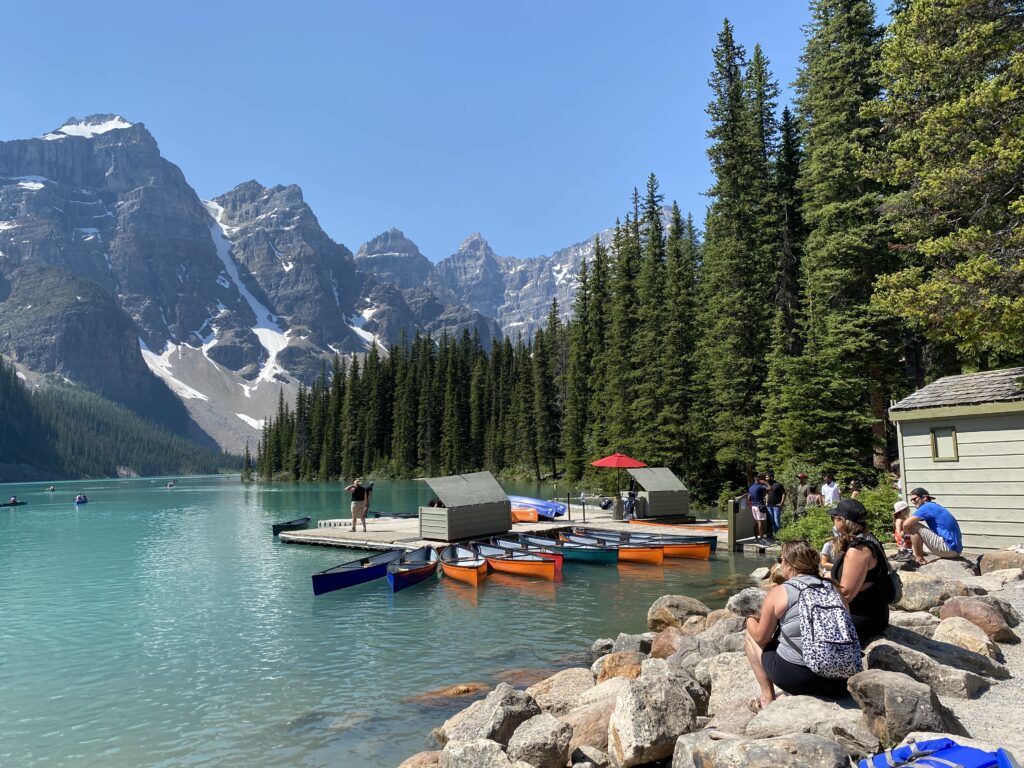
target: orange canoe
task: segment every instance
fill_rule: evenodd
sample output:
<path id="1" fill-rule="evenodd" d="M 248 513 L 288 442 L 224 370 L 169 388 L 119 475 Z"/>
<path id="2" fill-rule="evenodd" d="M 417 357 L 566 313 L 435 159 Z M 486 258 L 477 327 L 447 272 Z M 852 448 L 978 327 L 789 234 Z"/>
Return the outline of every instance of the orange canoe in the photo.
<path id="1" fill-rule="evenodd" d="M 555 580 L 556 565 L 554 561 L 531 553 L 505 549 L 477 542 L 474 547 L 480 555 L 486 558 L 487 563 L 494 571 L 526 576 L 531 576 L 551 580 Z"/>
<path id="2" fill-rule="evenodd" d="M 664 555 L 671 558 L 681 558 L 705 560 L 710 559 L 711 549 L 710 543 L 706 542 L 694 542 L 692 543 L 667 543 L 663 545 Z"/>
<path id="3" fill-rule="evenodd" d="M 487 561 L 475 552 L 466 548 L 455 545 L 449 545 L 440 552 L 440 561 L 442 570 L 445 576 L 476 586 L 480 584 L 487 576 L 489 568 Z"/>
<path id="4" fill-rule="evenodd" d="M 522 507 L 513 507 L 511 510 L 512 523 L 538 522 L 539 520 L 538 512 L 534 509 Z"/>
<path id="5" fill-rule="evenodd" d="M 667 547 L 658 546 L 656 547 L 643 547 L 619 546 L 619 561 L 637 562 L 662 565 L 665 556 Z"/>

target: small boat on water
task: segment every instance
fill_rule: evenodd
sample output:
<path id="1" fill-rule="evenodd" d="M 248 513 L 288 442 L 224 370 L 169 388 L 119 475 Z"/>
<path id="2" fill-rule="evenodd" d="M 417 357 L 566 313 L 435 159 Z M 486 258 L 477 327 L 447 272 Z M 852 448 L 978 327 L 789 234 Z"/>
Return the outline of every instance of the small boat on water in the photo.
<path id="1" fill-rule="evenodd" d="M 535 498 L 515 495 L 510 495 L 509 498 L 513 508 L 526 508 L 535 510 L 539 517 L 552 520 L 557 517 L 565 515 L 567 508 L 566 504 L 561 502 L 544 500 Z"/>
<path id="2" fill-rule="evenodd" d="M 493 537 L 490 542 L 492 545 L 508 549 L 526 551 L 554 561 L 556 566 L 556 571 L 561 571 L 564 560 L 564 555 L 560 552 L 551 552 L 525 542 L 520 539 L 511 537 Z"/>
<path id="3" fill-rule="evenodd" d="M 473 550 L 463 546 L 453 544 L 445 547 L 439 554 L 441 569 L 445 576 L 477 586 L 487 577 L 489 566 L 485 558 Z"/>
<path id="4" fill-rule="evenodd" d="M 273 535 L 276 536 L 282 531 L 303 530 L 309 528 L 310 517 L 305 517 L 285 522 L 273 524 L 272 529 Z"/>
<path id="5" fill-rule="evenodd" d="M 14 502 L 0 503 L 0 507 L 13 507 L 26 505 L 29 502 L 20 500 Z"/>
<path id="6" fill-rule="evenodd" d="M 314 596 L 346 588 L 384 577 L 387 573 L 387 568 L 389 564 L 401 558 L 406 552 L 402 549 L 393 549 L 374 555 L 343 563 L 312 575 L 312 584 Z"/>
<path id="7" fill-rule="evenodd" d="M 75 497 L 74 502 L 76 506 L 88 503 L 88 499 L 85 494 L 80 494 Z"/>
<path id="8" fill-rule="evenodd" d="M 565 560 L 595 564 L 616 565 L 619 559 L 619 554 L 617 549 L 593 545 L 585 545 L 559 541 L 542 537 L 519 534 L 519 540 L 531 546 L 542 550 L 561 554 Z"/>
<path id="9" fill-rule="evenodd" d="M 517 575 L 530 576 L 553 580 L 556 572 L 555 562 L 538 554 L 496 546 L 481 542 L 475 542 L 471 545 L 481 555 L 486 558 L 487 562 L 493 570 Z"/>
<path id="10" fill-rule="evenodd" d="M 707 559 L 699 553 L 706 544 L 709 556 L 718 550 L 718 536 L 694 536 L 663 534 L 636 534 L 631 530 L 601 530 L 576 526 L 571 529 L 574 534 L 619 544 L 659 544 L 665 546 L 665 557 L 691 557 L 699 560 Z M 689 545 L 697 545 L 691 549 Z"/>
<path id="11" fill-rule="evenodd" d="M 620 561 L 645 563 L 659 565 L 663 563 L 665 555 L 664 547 L 660 545 L 647 543 L 629 544 L 622 544 L 603 540 L 598 538 L 573 534 L 560 533 L 559 537 L 564 541 L 577 544 L 586 544 L 594 546 L 617 549 Z"/>
<path id="12" fill-rule="evenodd" d="M 401 559 L 391 562 L 387 567 L 387 579 L 392 592 L 396 592 L 422 582 L 435 574 L 438 566 L 438 555 L 436 550 L 428 545 L 405 553 Z"/>
<path id="13" fill-rule="evenodd" d="M 536 509 L 525 507 L 517 507 L 513 506 L 511 510 L 511 515 L 512 523 L 539 522 L 539 515 Z"/>

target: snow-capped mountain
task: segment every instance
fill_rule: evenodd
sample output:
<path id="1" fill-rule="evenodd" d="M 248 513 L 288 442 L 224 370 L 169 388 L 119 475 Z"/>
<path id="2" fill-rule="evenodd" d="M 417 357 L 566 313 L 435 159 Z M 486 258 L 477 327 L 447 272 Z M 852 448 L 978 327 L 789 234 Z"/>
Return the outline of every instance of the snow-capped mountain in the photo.
<path id="1" fill-rule="evenodd" d="M 580 260 L 592 257 L 593 238 L 535 260 L 498 256 L 479 233 L 470 234 L 456 252 L 434 265 L 399 229 L 391 229 L 361 246 L 356 254 L 327 235 L 296 185 L 267 187 L 251 180 L 209 201 L 200 200 L 178 167 L 164 158 L 146 126 L 113 114 L 72 119 L 38 138 L 0 142 L 0 351 L 26 371 L 60 376 L 119 401 L 182 434 L 211 438 L 231 451 L 257 436 L 263 418 L 274 411 L 281 388 L 289 401 L 300 382 L 310 383 L 335 354 L 350 356 L 421 334 L 477 333 L 486 346 L 503 334 L 529 336 L 545 322 L 553 297 L 566 318 L 570 312 Z"/>

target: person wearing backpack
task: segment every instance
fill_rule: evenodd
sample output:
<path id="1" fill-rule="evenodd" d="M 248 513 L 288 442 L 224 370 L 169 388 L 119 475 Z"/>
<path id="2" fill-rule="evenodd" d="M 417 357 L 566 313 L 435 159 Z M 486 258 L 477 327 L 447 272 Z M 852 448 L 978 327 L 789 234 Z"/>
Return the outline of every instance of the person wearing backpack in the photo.
<path id="1" fill-rule="evenodd" d="M 861 643 L 866 644 L 869 638 L 882 633 L 889 623 L 889 602 L 892 596 L 888 561 L 878 540 L 866 528 L 867 511 L 862 503 L 854 499 L 842 499 L 831 513 L 837 534 L 832 540 L 833 563 L 830 575 L 848 606 Z"/>
<path id="2" fill-rule="evenodd" d="M 861 650 L 854 627 L 841 597 L 832 584 L 819 576 L 819 552 L 805 540 L 794 540 L 783 544 L 780 561 L 786 582 L 771 589 L 765 597 L 760 616 L 746 619 L 745 652 L 760 689 L 760 696 L 749 703 L 755 713 L 775 700 L 775 685 L 787 694 L 840 698 L 847 695 L 847 678 L 861 669 Z"/>

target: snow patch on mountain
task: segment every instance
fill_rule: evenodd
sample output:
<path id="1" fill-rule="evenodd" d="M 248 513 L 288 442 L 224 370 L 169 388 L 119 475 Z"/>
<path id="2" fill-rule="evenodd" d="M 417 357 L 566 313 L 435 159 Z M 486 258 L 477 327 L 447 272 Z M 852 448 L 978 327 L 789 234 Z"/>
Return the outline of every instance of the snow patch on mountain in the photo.
<path id="1" fill-rule="evenodd" d="M 265 423 L 265 419 L 256 419 L 245 414 L 239 413 L 234 413 L 237 417 L 253 428 L 259 430 L 263 430 Z"/>
<path id="2" fill-rule="evenodd" d="M 20 188 L 32 191 L 37 191 L 43 189 L 46 183 L 53 183 L 52 180 L 45 177 L 33 175 L 23 176 L 13 177 L 13 180 L 17 181 Z"/>
<path id="3" fill-rule="evenodd" d="M 72 118 L 66 123 L 55 131 L 44 135 L 43 140 L 56 140 L 71 136 L 76 136 L 88 138 L 114 130 L 130 128 L 134 125 L 119 116 L 102 116 L 93 118 L 87 118 L 83 120 Z"/>
<path id="4" fill-rule="evenodd" d="M 176 378 L 172 370 L 171 356 L 176 353 L 180 356 L 180 349 L 182 345 L 175 344 L 168 342 L 162 354 L 158 355 L 149 349 L 143 340 L 139 339 L 141 353 L 150 370 L 158 376 L 180 397 L 184 399 L 197 399 L 205 401 L 210 400 L 207 396 Z"/>

